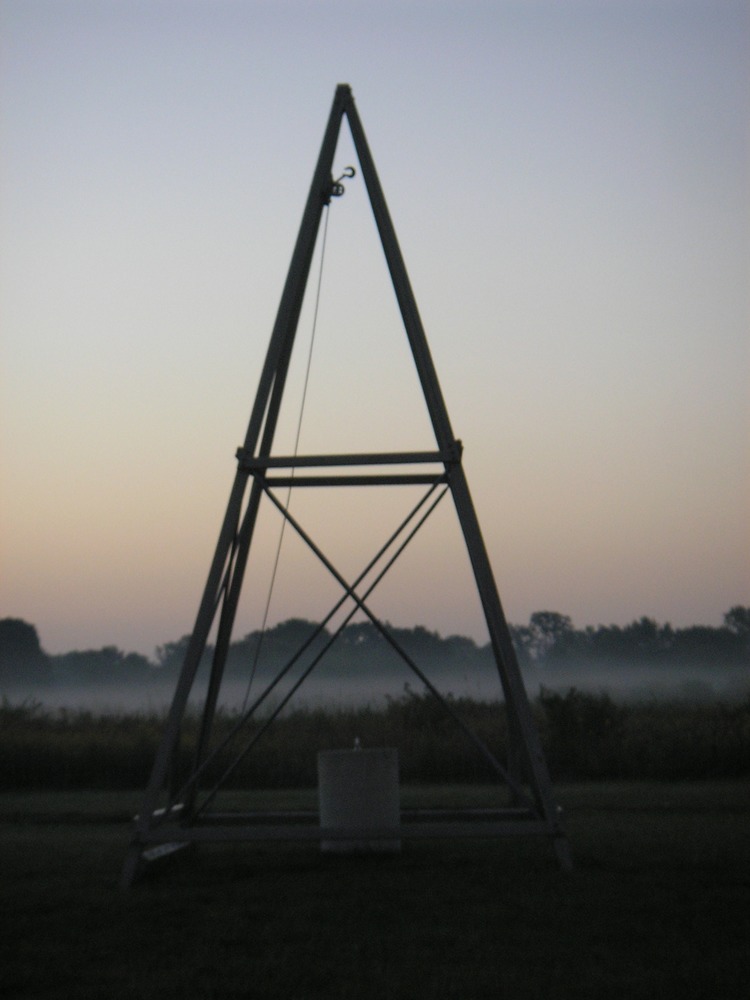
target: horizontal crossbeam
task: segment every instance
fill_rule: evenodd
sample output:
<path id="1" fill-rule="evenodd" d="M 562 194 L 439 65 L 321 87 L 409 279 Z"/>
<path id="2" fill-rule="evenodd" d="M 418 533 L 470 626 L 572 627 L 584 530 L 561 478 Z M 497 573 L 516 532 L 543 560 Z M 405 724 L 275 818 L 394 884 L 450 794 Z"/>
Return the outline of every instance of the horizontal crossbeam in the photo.
<path id="1" fill-rule="evenodd" d="M 461 443 L 456 441 L 453 448 L 447 451 L 366 453 L 344 454 L 280 456 L 256 456 L 248 453 L 247 449 L 239 448 L 236 454 L 240 469 L 244 471 L 261 471 L 272 468 L 315 468 L 353 466 L 418 464 L 441 463 L 445 465 L 460 461 L 461 453 Z"/>
<path id="2" fill-rule="evenodd" d="M 414 810 L 414 816 L 402 815 L 402 823 L 397 828 L 377 826 L 362 828 L 322 827 L 311 815 L 310 822 L 305 822 L 306 817 L 297 813 L 286 820 L 280 814 L 258 817 L 258 821 L 249 821 L 247 815 L 238 816 L 233 822 L 228 816 L 217 816 L 218 823 L 212 823 L 209 816 L 194 825 L 182 827 L 172 825 L 158 826 L 146 832 L 141 841 L 144 845 L 230 841 L 285 840 L 368 841 L 420 838 L 487 837 L 509 837 L 523 835 L 549 836 L 552 832 L 549 823 L 522 810 L 503 810 L 461 811 L 447 810 L 444 817 L 440 809 L 422 815 L 420 810 Z"/>
<path id="3" fill-rule="evenodd" d="M 408 485 L 435 485 L 447 482 L 447 477 L 446 473 L 426 474 L 379 474 L 337 475 L 331 476 L 323 475 L 301 476 L 274 476 L 263 479 L 264 484 L 270 487 L 320 487 L 343 486 L 385 486 Z"/>

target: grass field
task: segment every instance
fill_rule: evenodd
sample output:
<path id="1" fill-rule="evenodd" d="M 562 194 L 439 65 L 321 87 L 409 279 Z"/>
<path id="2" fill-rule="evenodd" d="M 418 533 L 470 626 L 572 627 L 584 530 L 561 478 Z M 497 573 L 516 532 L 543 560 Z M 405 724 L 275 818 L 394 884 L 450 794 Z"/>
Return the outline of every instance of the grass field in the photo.
<path id="1" fill-rule="evenodd" d="M 621 705 L 603 693 L 591 694 L 572 689 L 564 693 L 542 692 L 532 704 L 547 762 L 555 781 L 643 779 L 681 781 L 737 778 L 750 776 L 750 696 L 738 701 L 644 700 Z M 389 746 L 399 749 L 399 774 L 403 783 L 486 781 L 489 769 L 449 716 L 428 694 L 408 693 L 379 707 L 359 706 L 293 710 L 279 718 L 267 729 L 257 749 L 243 758 L 225 786 L 237 788 L 293 788 L 315 785 L 317 752 L 323 749 L 351 746 L 357 737 L 363 746 Z M 0 703 L 0 790 L 144 789 L 165 723 L 163 714 L 101 714 L 85 711 L 47 711 L 42 705 Z M 508 756 L 506 713 L 500 704 L 455 698 L 450 705 L 463 722 L 502 760 Z M 198 713 L 187 713 L 181 733 L 183 767 L 192 765 L 200 723 Z M 220 775 L 254 727 L 250 724 L 216 760 L 215 773 Z M 214 721 L 216 744 L 236 728 L 237 714 L 219 712 Z"/>
<path id="2" fill-rule="evenodd" d="M 117 886 L 138 793 L 81 791 L 0 794 L 0 858 L 3 903 L 0 942 L 0 997 L 94 998 L 283 998 L 287 1000 L 472 998 L 659 998 L 745 1000 L 750 982 L 750 788 L 745 781 L 673 784 L 609 782 L 561 786 L 558 790 L 574 855 L 574 871 L 559 873 L 548 844 L 541 841 L 406 842 L 401 855 L 375 858 L 323 857 L 314 845 L 210 845 L 180 856 L 125 894 Z M 410 804 L 475 802 L 478 788 L 403 789 Z M 307 804 L 310 791 L 263 792 L 262 806 Z"/>

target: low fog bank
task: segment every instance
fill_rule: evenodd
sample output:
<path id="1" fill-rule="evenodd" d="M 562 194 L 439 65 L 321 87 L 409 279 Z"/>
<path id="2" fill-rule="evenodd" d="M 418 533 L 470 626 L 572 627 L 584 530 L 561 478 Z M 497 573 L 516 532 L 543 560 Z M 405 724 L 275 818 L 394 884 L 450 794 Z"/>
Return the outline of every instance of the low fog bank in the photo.
<path id="1" fill-rule="evenodd" d="M 425 692 L 423 680 L 408 664 L 416 665 L 442 695 L 490 702 L 503 698 L 492 649 L 458 635 L 444 637 L 421 626 L 399 628 L 389 625 L 387 637 L 370 622 L 350 623 L 334 634 L 304 619 L 290 619 L 262 632 L 253 632 L 232 642 L 227 650 L 219 707 L 231 712 L 242 711 L 260 699 L 260 715 L 289 702 L 290 709 L 381 706 L 387 701 Z M 536 698 L 542 689 L 561 694 L 573 689 L 589 694 L 606 694 L 620 703 L 649 700 L 736 701 L 750 697 L 750 607 L 736 606 L 728 611 L 720 628 L 697 626 L 677 630 L 645 617 L 628 625 L 576 629 L 569 617 L 552 611 L 534 612 L 527 626 L 511 626 L 511 635 L 530 698 Z M 0 696 L 12 704 L 35 704 L 47 710 L 89 711 L 99 713 L 163 713 L 171 703 L 189 647 L 189 636 L 157 648 L 154 660 L 110 646 L 95 650 L 77 650 L 54 656 L 45 653 L 35 626 L 18 619 L 0 619 Z M 206 645 L 193 687 L 192 704 L 202 705 L 215 648 Z"/>
<path id="2" fill-rule="evenodd" d="M 530 665 L 522 669 L 526 690 L 532 700 L 543 690 L 563 693 L 573 688 L 586 693 L 606 694 L 619 704 L 643 701 L 738 702 L 750 697 L 750 672 L 745 667 L 677 666 L 653 668 L 636 664 L 627 666 L 562 665 L 553 668 Z M 146 682 L 49 684 L 44 686 L 15 684 L 0 693 L 6 703 L 34 705 L 45 711 L 91 712 L 97 714 L 161 714 L 167 711 L 174 695 L 175 678 L 151 678 Z M 423 693 L 426 689 L 419 677 L 406 670 L 397 677 L 392 670 L 330 674 L 321 664 L 288 699 L 288 709 L 313 708 L 337 709 L 369 705 L 375 709 L 388 701 Z M 442 695 L 484 701 L 502 700 L 502 690 L 495 667 L 484 666 L 470 670 L 432 673 L 425 667 L 425 673 Z M 240 712 L 263 696 L 273 679 L 267 675 L 254 678 L 252 684 L 230 675 L 222 686 L 218 706 L 229 712 Z M 296 678 L 284 677 L 262 700 L 258 714 L 270 713 L 287 697 Z M 198 679 L 190 704 L 200 709 L 205 693 L 205 680 Z"/>
<path id="3" fill-rule="evenodd" d="M 744 667 L 683 666 L 649 667 L 637 664 L 620 667 L 598 667 L 588 664 L 584 666 L 562 666 L 553 670 L 529 667 L 523 671 L 527 691 L 531 697 L 537 696 L 541 688 L 561 692 L 572 688 L 589 693 L 605 693 L 617 702 L 628 703 L 647 700 L 704 702 L 719 701 L 741 701 L 750 696 L 750 672 Z"/>

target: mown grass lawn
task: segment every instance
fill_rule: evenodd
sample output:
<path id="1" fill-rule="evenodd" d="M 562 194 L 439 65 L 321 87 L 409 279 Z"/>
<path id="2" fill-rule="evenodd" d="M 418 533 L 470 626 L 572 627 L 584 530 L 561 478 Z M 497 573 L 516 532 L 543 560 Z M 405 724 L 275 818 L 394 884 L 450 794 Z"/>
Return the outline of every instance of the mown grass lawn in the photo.
<path id="1" fill-rule="evenodd" d="M 2 885 L 0 952 L 0 996 L 123 998 L 375 998 L 637 998 L 746 998 L 750 977 L 750 788 L 743 782 L 673 784 L 612 782 L 559 787 L 575 862 L 573 873 L 558 872 L 549 845 L 542 841 L 406 842 L 401 855 L 375 858 L 323 857 L 314 845 L 209 845 L 179 857 L 125 894 L 117 886 L 129 832 L 126 819 L 138 807 L 137 793 L 37 793 L 0 796 L 0 866 Z M 414 803 L 474 801 L 475 788 L 405 790 Z M 309 791 L 278 795 L 294 807 L 309 798 Z"/>

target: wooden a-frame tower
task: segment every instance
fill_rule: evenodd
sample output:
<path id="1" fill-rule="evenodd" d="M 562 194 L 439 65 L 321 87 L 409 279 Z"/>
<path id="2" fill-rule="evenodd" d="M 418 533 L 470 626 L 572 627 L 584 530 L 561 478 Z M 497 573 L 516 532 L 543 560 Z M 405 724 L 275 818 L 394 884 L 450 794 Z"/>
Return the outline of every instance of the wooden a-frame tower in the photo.
<path id="1" fill-rule="evenodd" d="M 242 585 L 261 501 L 268 498 L 339 583 L 343 594 L 334 611 L 347 602 L 370 621 L 464 731 L 512 794 L 511 806 L 474 815 L 402 813 L 402 837 L 542 835 L 550 838 L 561 866 L 570 867 L 568 844 L 562 829 L 544 756 L 462 465 L 462 444 L 454 435 L 397 239 L 363 128 L 348 84 L 337 87 L 262 371 L 243 446 L 237 450 L 237 470 L 199 609 L 124 867 L 122 885 L 129 886 L 147 862 L 183 846 L 204 841 L 270 839 L 342 839 L 350 834 L 321 828 L 315 813 L 288 823 L 283 816 L 257 813 L 230 816 L 209 811 L 216 788 L 200 803 L 200 787 L 213 756 L 211 733 Z M 297 327 L 323 210 L 344 189 L 331 173 L 341 122 L 346 116 L 436 440 L 435 451 L 277 456 L 272 448 Z M 506 766 L 466 727 L 420 667 L 373 614 L 366 602 L 369 594 L 406 544 L 404 540 L 374 583 L 363 590 L 365 577 L 422 513 L 407 542 L 438 502 L 432 495 L 436 490 L 451 493 L 485 619 L 505 701 L 511 746 Z M 428 493 L 355 581 L 345 580 L 274 492 L 283 487 L 394 486 L 423 485 Z M 193 767 L 187 775 L 177 773 L 181 730 L 188 701 L 217 616 L 218 624 Z M 240 717 L 229 738 L 241 732 L 275 682 Z M 237 756 L 237 763 L 270 724 L 265 718 Z M 290 697 L 317 662 L 317 657 L 291 690 Z M 279 677 L 298 659 L 301 649 L 280 673 Z M 313 637 L 321 635 L 330 614 Z"/>

